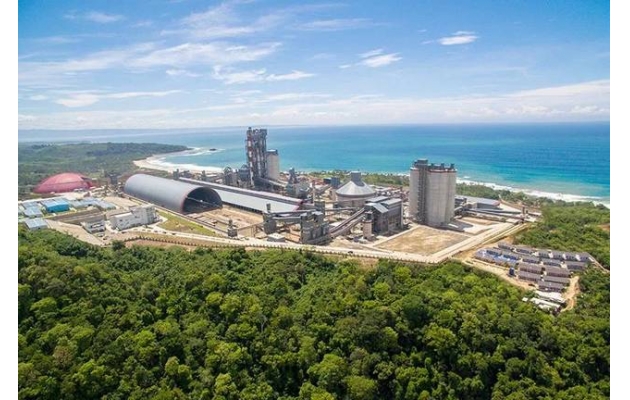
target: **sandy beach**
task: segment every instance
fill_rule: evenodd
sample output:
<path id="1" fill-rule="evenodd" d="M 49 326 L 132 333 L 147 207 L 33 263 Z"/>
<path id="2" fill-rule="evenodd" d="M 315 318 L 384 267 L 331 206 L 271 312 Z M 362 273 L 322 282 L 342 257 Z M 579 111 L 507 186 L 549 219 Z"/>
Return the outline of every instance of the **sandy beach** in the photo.
<path id="1" fill-rule="evenodd" d="M 175 153 L 171 153 L 167 154 L 160 154 L 151 156 L 145 159 L 132 161 L 136 166 L 143 169 L 147 169 L 170 172 L 171 173 L 178 169 L 182 171 L 186 170 L 191 172 L 200 174 L 204 171 L 207 173 L 213 173 L 222 172 L 223 168 L 209 166 L 205 168 L 201 168 L 198 166 L 193 164 L 177 165 L 163 161 L 164 156 L 171 156 Z"/>

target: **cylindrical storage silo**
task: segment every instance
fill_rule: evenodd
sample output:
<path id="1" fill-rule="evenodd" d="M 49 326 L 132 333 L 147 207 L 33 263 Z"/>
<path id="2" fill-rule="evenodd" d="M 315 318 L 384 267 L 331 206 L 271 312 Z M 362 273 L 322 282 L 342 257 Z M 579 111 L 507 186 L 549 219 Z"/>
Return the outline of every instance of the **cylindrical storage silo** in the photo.
<path id="1" fill-rule="evenodd" d="M 266 165 L 267 171 L 267 178 L 273 180 L 279 180 L 280 176 L 279 157 L 278 151 L 276 149 L 267 151 L 266 155 L 267 161 Z"/>

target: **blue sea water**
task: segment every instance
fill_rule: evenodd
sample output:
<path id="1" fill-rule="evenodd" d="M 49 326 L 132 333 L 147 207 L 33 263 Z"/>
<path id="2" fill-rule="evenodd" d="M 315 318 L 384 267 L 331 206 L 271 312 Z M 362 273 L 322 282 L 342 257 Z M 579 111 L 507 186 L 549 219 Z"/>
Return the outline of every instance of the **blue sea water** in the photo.
<path id="1" fill-rule="evenodd" d="M 609 204 L 610 190 L 610 123 L 559 123 L 555 124 L 503 124 L 427 125 L 282 127 L 268 127 L 267 148 L 279 150 L 281 170 L 288 170 L 291 166 L 301 171 L 330 170 L 338 169 L 374 172 L 407 173 L 412 162 L 419 158 L 427 158 L 430 162 L 456 164 L 459 180 L 483 183 L 494 187 L 524 190 L 529 193 L 571 200 L 592 200 Z M 167 130 L 55 131 L 19 131 L 19 142 L 46 141 L 74 141 L 153 142 L 185 145 L 195 149 L 192 151 L 160 157 L 151 161 L 162 166 L 214 170 L 225 166 L 238 167 L 245 162 L 245 127 L 171 131 Z"/>

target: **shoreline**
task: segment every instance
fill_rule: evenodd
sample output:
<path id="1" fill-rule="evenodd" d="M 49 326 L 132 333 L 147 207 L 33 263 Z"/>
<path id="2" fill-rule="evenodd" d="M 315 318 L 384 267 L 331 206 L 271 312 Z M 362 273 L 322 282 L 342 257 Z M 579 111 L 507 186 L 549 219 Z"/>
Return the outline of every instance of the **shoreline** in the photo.
<path id="1" fill-rule="evenodd" d="M 497 191 L 504 190 L 516 193 L 523 193 L 528 196 L 543 198 L 547 198 L 555 201 L 578 202 L 591 202 L 597 205 L 603 205 L 610 209 L 610 202 L 609 198 L 571 194 L 547 192 L 535 189 L 527 189 L 509 186 L 488 182 L 484 182 L 461 178 L 457 178 L 457 184 L 480 185 L 485 186 Z M 134 160 L 133 163 L 139 168 L 173 173 L 177 168 L 181 171 L 186 170 L 196 174 L 200 174 L 204 171 L 207 173 L 218 173 L 223 172 L 223 168 L 214 166 L 201 166 L 194 164 L 177 164 L 166 162 L 162 158 L 179 154 L 184 155 L 189 155 L 193 152 L 198 152 L 203 149 L 197 148 L 180 152 L 153 155 L 141 160 Z M 403 176 L 409 176 L 409 173 L 365 172 L 366 173 L 374 173 L 386 175 Z M 334 171 L 312 171 L 304 170 L 305 173 L 314 172 L 332 173 Z"/>
<path id="2" fill-rule="evenodd" d="M 216 173 L 223 172 L 223 168 L 212 166 L 201 166 L 194 164 L 175 164 L 164 161 L 163 159 L 169 156 L 184 155 L 190 155 L 194 152 L 198 152 L 204 150 L 200 148 L 193 148 L 179 152 L 156 154 L 141 160 L 134 160 L 133 164 L 140 168 L 172 173 L 179 169 L 181 171 L 187 170 L 193 173 L 200 174 L 204 171 L 207 173 Z"/>

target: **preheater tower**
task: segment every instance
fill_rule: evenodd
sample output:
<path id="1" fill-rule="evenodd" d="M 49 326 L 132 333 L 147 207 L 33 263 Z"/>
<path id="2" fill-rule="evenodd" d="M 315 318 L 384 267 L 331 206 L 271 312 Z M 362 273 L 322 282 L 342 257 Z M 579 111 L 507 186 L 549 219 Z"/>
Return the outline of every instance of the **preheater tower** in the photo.
<path id="1" fill-rule="evenodd" d="M 256 183 L 257 178 L 267 178 L 267 154 L 266 145 L 267 129 L 253 129 L 249 127 L 246 134 L 246 141 L 247 163 L 251 171 L 252 185 Z"/>
<path id="2" fill-rule="evenodd" d="M 419 223 L 431 226 L 441 226 L 447 224 L 454 216 L 454 203 L 456 187 L 456 172 L 455 165 L 451 163 L 448 167 L 443 164 L 429 164 L 428 159 L 420 159 L 413 162 L 410 172 L 409 206 L 408 211 L 410 217 Z"/>

